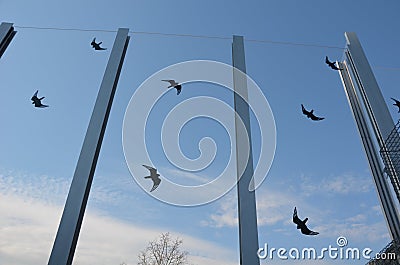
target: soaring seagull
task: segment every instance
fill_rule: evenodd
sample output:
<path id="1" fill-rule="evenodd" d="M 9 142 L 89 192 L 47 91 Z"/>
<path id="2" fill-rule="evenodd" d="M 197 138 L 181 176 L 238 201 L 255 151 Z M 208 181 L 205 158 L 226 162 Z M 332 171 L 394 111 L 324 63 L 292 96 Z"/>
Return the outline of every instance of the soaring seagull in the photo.
<path id="1" fill-rule="evenodd" d="M 149 178 L 153 181 L 153 186 L 150 191 L 151 192 L 155 190 L 159 185 L 161 181 L 162 180 L 158 177 L 161 176 L 157 173 L 157 169 L 154 168 L 146 165 L 142 165 L 150 171 L 150 176 L 143 177 L 146 178 L 146 179 Z"/>
<path id="2" fill-rule="evenodd" d="M 177 94 L 178 96 L 181 92 L 181 87 L 182 89 L 181 85 L 174 80 L 161 80 L 163 81 L 171 83 L 169 84 L 171 85 L 167 87 L 170 88 L 172 87 L 177 89 Z"/>
<path id="3" fill-rule="evenodd" d="M 400 113 L 400 101 L 397 100 L 393 98 L 390 98 L 396 102 L 392 105 L 394 105 L 398 107 L 399 108 L 398 112 Z"/>
<path id="4" fill-rule="evenodd" d="M 335 62 L 333 62 L 329 61 L 328 56 L 326 56 L 325 61 L 326 64 L 330 67 L 335 70 L 344 70 L 340 68 L 338 68 L 335 64 Z"/>
<path id="5" fill-rule="evenodd" d="M 308 218 L 306 218 L 302 221 L 297 215 L 297 210 L 295 206 L 293 216 L 293 222 L 297 225 L 297 229 L 300 229 L 302 234 L 309 235 L 318 235 L 319 233 L 320 232 L 315 232 L 310 230 L 306 225 L 306 223 L 308 220 Z"/>
<path id="6" fill-rule="evenodd" d="M 312 120 L 317 121 L 323 120 L 325 118 L 323 117 L 318 117 L 313 114 L 313 110 L 314 112 L 313 108 L 311 111 L 307 111 L 304 107 L 302 103 L 301 105 L 302 109 L 302 113 Z"/>
<path id="7" fill-rule="evenodd" d="M 95 40 L 96 42 L 96 38 L 94 38 L 91 43 L 92 47 L 96 50 L 106 50 L 106 48 L 103 48 L 99 46 L 103 43 L 102 42 L 96 43 Z"/>
<path id="8" fill-rule="evenodd" d="M 42 108 L 48 107 L 48 105 L 43 105 L 41 102 L 41 100 L 45 98 L 45 97 L 38 98 L 37 96 L 38 92 L 38 89 L 34 94 L 31 99 L 32 100 L 32 104 L 36 105 L 35 106 L 35 107 Z"/>

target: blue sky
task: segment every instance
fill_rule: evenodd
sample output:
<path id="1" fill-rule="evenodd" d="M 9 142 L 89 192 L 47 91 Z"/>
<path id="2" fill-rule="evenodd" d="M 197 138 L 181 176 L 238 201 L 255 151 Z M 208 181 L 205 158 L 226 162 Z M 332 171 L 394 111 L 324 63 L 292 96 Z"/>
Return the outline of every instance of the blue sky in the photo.
<path id="1" fill-rule="evenodd" d="M 350 247 L 369 248 L 379 252 L 390 240 L 362 146 L 338 73 L 331 70 L 323 63 L 326 55 L 333 60 L 341 60 L 345 44 L 344 31 L 353 31 L 357 33 L 395 122 L 399 116 L 389 97 L 398 97 L 399 69 L 398 1 L 390 0 L 383 3 L 376 1 L 236 1 L 229 4 L 225 1 L 36 1 L 32 2 L 0 0 L 0 21 L 13 22 L 18 32 L 0 61 L 1 90 L 4 99 L 0 107 L 1 136 L 0 143 L 0 260 L 5 264 L 43 264 L 47 262 L 87 127 L 116 32 L 41 30 L 20 27 L 43 27 L 110 30 L 126 27 L 135 32 L 151 32 L 230 37 L 234 34 L 244 36 L 247 72 L 262 90 L 270 105 L 275 119 L 277 138 L 275 158 L 265 181 L 256 192 L 259 223 L 259 242 L 274 247 L 310 247 L 321 248 L 334 245 L 338 236 L 346 236 Z M 211 60 L 231 64 L 231 39 L 192 38 L 132 33 L 103 143 L 75 257 L 74 264 L 136 264 L 138 252 L 163 231 L 182 238 L 193 264 L 238 264 L 238 242 L 236 190 L 209 204 L 193 207 L 179 207 L 163 203 L 148 195 L 134 180 L 127 166 L 122 148 L 122 126 L 126 109 L 133 94 L 147 78 L 165 67 L 189 60 Z M 149 138 L 149 151 L 156 166 L 171 174 L 178 183 L 197 185 L 210 176 L 203 172 L 196 174 L 178 170 L 168 162 L 163 154 L 157 130 L 171 107 L 193 97 L 204 96 L 214 97 L 232 105 L 233 97 L 228 90 L 212 84 L 194 83 L 185 86 L 178 98 L 172 89 L 163 96 L 152 114 L 154 130 L 145 135 Z M 198 144 L 203 137 L 212 137 L 218 146 L 215 163 L 208 169 L 219 171 L 224 167 L 230 147 L 228 135 L 219 124 L 208 119 L 195 119 L 182 129 L 179 141 L 184 154 L 193 160 L 199 155 Z M 309 217 L 309 226 L 321 234 L 316 237 L 303 237 L 290 221 L 294 205 L 298 207 L 300 218 Z M 314 124 L 301 114 L 301 103 L 327 119 Z M 35 110 L 29 99 L 37 89 L 49 108 Z M 94 36 L 109 50 L 95 53 L 89 45 Z M 265 43 L 246 41 L 255 39 L 307 44 L 312 46 Z M 255 158 L 260 152 L 256 122 L 253 118 Z M 338 264 L 344 262 L 325 259 L 317 264 Z M 310 264 L 310 261 L 291 261 L 296 264 Z M 364 264 L 364 260 L 345 263 Z M 281 264 L 275 258 L 269 264 Z"/>

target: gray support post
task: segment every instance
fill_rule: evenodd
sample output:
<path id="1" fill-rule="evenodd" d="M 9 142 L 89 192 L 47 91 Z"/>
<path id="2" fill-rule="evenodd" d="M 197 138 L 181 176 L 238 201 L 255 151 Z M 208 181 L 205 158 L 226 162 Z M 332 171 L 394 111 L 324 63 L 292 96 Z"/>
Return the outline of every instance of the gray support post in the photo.
<path id="1" fill-rule="evenodd" d="M 240 251 L 240 265 L 255 265 L 260 263 L 259 259 L 257 255 L 257 251 L 259 247 L 258 238 L 257 219 L 255 191 L 249 191 L 249 187 L 250 181 L 253 181 L 253 165 L 252 148 L 250 124 L 250 115 L 248 101 L 247 80 L 244 75 L 235 74 L 235 69 L 233 73 L 234 87 L 234 106 L 235 110 L 238 115 L 235 119 L 236 141 L 237 172 L 239 180 L 237 184 L 238 200 L 239 237 Z M 242 36 L 233 36 L 232 52 L 233 62 L 233 66 L 244 73 L 246 73 L 244 46 L 244 41 Z M 248 141 L 250 145 L 249 156 L 247 158 L 246 145 L 247 141 L 242 140 L 243 135 L 238 131 L 239 117 L 243 120 L 249 138 Z M 239 176 L 241 168 L 245 168 L 243 175 Z"/>
<path id="2" fill-rule="evenodd" d="M 16 33 L 16 31 L 15 31 L 12 23 L 8 23 L 4 22 L 0 24 L 0 59 Z"/>
<path id="3" fill-rule="evenodd" d="M 385 139 L 389 136 L 394 127 L 394 123 L 391 117 L 388 109 L 364 52 L 358 39 L 355 33 L 350 33 L 346 32 L 345 34 L 347 41 L 347 50 L 345 53 L 345 61 L 338 66 L 344 70 L 339 71 L 346 94 L 355 119 L 368 160 L 377 191 L 383 213 L 392 239 L 396 239 L 400 238 L 400 222 L 397 208 L 392 196 L 389 185 L 384 176 L 382 166 L 382 161 L 379 155 L 379 150 L 375 143 L 378 143 L 380 149 L 386 151 Z"/>
<path id="4" fill-rule="evenodd" d="M 355 32 L 346 32 L 345 35 L 347 42 L 347 48 L 346 59 L 353 70 L 352 71 L 360 95 L 364 103 L 365 109 L 368 115 L 374 132 L 387 167 L 387 172 L 390 177 L 396 195 L 400 198 L 400 191 L 398 186 L 400 173 L 400 168 L 392 163 L 398 160 L 397 149 L 393 146 L 387 146 L 387 142 L 389 137 L 391 142 L 400 142 L 400 137 L 398 133 L 392 133 L 395 128 L 394 123 L 389 111 L 367 59 Z"/>
<path id="5" fill-rule="evenodd" d="M 380 148 L 384 148 L 384 143 L 394 127 L 394 123 L 373 73 L 362 47 L 355 33 L 353 32 L 345 32 L 345 36 L 347 41 L 347 47 L 348 53 L 346 53 L 346 58 L 355 70 L 354 75 L 368 115 L 372 124 L 375 134 L 379 144 Z"/>
<path id="6" fill-rule="evenodd" d="M 117 33 L 95 104 L 86 134 L 70 188 L 65 206 L 48 264 L 51 265 L 70 265 L 73 259 L 86 206 L 100 150 L 108 119 L 122 66 L 129 41 L 128 33 L 130 29 L 120 28 Z"/>

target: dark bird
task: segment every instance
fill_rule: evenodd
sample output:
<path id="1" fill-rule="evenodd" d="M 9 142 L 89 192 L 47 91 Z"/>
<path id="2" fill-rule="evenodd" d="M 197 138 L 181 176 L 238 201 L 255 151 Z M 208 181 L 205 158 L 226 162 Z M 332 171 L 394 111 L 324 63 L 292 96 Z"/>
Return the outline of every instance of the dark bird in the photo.
<path id="1" fill-rule="evenodd" d="M 101 42 L 97 43 L 95 42 L 96 38 L 94 38 L 91 43 L 92 47 L 96 50 L 106 50 L 106 48 L 103 48 L 99 46 L 103 43 Z"/>
<path id="2" fill-rule="evenodd" d="M 171 85 L 167 87 L 170 88 L 172 87 L 177 89 L 177 94 L 178 96 L 181 92 L 181 85 L 174 80 L 161 80 L 163 81 L 171 83 L 169 84 Z"/>
<path id="3" fill-rule="evenodd" d="M 325 118 L 323 117 L 318 117 L 313 114 L 313 110 L 314 112 L 313 108 L 311 111 L 307 111 L 304 107 L 302 103 L 301 105 L 302 109 L 302 113 L 312 120 L 317 121 L 322 120 Z"/>
<path id="4" fill-rule="evenodd" d="M 390 98 L 396 102 L 392 105 L 394 105 L 398 107 L 399 108 L 398 112 L 400 113 L 400 101 L 397 100 L 393 98 Z"/>
<path id="5" fill-rule="evenodd" d="M 306 225 L 306 223 L 308 220 L 308 218 L 306 218 L 302 221 L 297 215 L 297 210 L 295 206 L 293 216 L 293 222 L 297 225 L 297 229 L 300 229 L 302 234 L 309 235 L 318 235 L 319 233 L 320 232 L 315 232 L 310 230 Z"/>
<path id="6" fill-rule="evenodd" d="M 340 68 L 338 68 L 335 63 L 336 62 L 333 62 L 329 61 L 328 57 L 326 55 L 325 62 L 329 67 L 330 67 L 335 70 L 344 70 Z"/>
<path id="7" fill-rule="evenodd" d="M 162 180 L 158 177 L 161 176 L 157 173 L 157 169 L 154 168 L 146 165 L 142 165 L 150 171 L 150 176 L 143 177 L 146 178 L 146 179 L 149 178 L 153 181 L 153 186 L 150 191 L 151 192 L 155 190 L 159 185 L 161 181 Z"/>
<path id="8" fill-rule="evenodd" d="M 32 104 L 36 105 L 35 106 L 35 107 L 42 108 L 48 107 L 48 105 L 43 105 L 41 102 L 41 100 L 45 98 L 45 97 L 38 98 L 37 96 L 38 92 L 38 89 L 34 94 L 31 99 L 32 100 Z"/>

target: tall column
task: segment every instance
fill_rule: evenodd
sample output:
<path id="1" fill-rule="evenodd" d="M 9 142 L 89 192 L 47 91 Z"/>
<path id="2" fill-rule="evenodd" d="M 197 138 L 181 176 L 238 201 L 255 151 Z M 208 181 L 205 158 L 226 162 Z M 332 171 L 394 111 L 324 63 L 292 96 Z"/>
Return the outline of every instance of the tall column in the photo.
<path id="1" fill-rule="evenodd" d="M 343 70 L 339 71 L 346 94 L 366 153 L 380 202 L 392 239 L 400 238 L 400 223 L 398 211 L 392 196 L 389 185 L 385 178 L 379 153 L 379 148 L 385 150 L 385 140 L 393 129 L 394 124 L 373 73 L 359 41 L 355 33 L 347 32 L 345 34 L 347 41 L 347 50 L 345 53 L 345 61 L 338 64 Z"/>
<path id="2" fill-rule="evenodd" d="M 370 118 L 371 123 L 386 166 L 386 170 L 392 183 L 395 192 L 400 201 L 400 188 L 399 184 L 400 166 L 396 162 L 398 159 L 398 147 L 388 144 L 389 136 L 391 143 L 400 142 L 400 136 L 395 130 L 395 126 L 381 92 L 379 88 L 371 68 L 364 53 L 360 43 L 355 33 L 353 32 L 346 32 L 347 45 L 348 53 L 346 53 L 346 57 L 354 69 L 355 77 L 362 98 L 365 105 L 366 112 Z"/>
<path id="3" fill-rule="evenodd" d="M 113 100 L 128 44 L 129 42 L 128 29 L 120 28 L 117 33 L 99 91 L 92 114 L 72 181 L 56 237 L 48 264 L 51 265 L 69 265 L 72 263 L 88 198 L 99 154 Z"/>
<path id="4" fill-rule="evenodd" d="M 365 109 L 373 126 L 375 136 L 378 141 L 380 148 L 384 147 L 384 142 L 387 138 L 394 127 L 394 123 L 391 116 L 384 99 L 368 61 L 368 60 L 358 39 L 354 32 L 346 32 L 345 35 L 347 43 L 347 47 L 348 53 L 345 53 L 347 61 L 351 64 L 354 69 L 355 82 L 359 89 L 360 95 L 365 106 Z"/>
<path id="5" fill-rule="evenodd" d="M 15 35 L 16 33 L 16 31 L 15 31 L 12 23 L 8 23 L 4 22 L 0 24 L 0 58 L 1 58 L 6 49 Z"/>
<path id="6" fill-rule="evenodd" d="M 253 164 L 249 106 L 248 103 L 247 79 L 245 75 L 239 74 L 234 69 L 233 73 L 234 87 L 234 108 L 239 117 L 235 116 L 236 142 L 237 172 L 239 180 L 237 184 L 238 200 L 239 237 L 240 251 L 240 265 L 254 265 L 259 264 L 259 259 L 257 255 L 257 251 L 259 247 L 258 238 L 257 219 L 256 206 L 255 191 L 249 191 L 250 181 L 253 181 Z M 244 73 L 246 73 L 244 45 L 243 36 L 233 36 L 232 53 L 234 67 Z M 238 127 L 239 121 L 236 119 L 241 119 L 245 126 L 247 132 L 247 136 L 242 133 Z M 239 175 L 243 168 L 245 168 L 242 176 Z M 243 139 L 243 137 L 248 137 L 248 141 Z M 250 146 L 248 151 L 247 142 Z"/>

